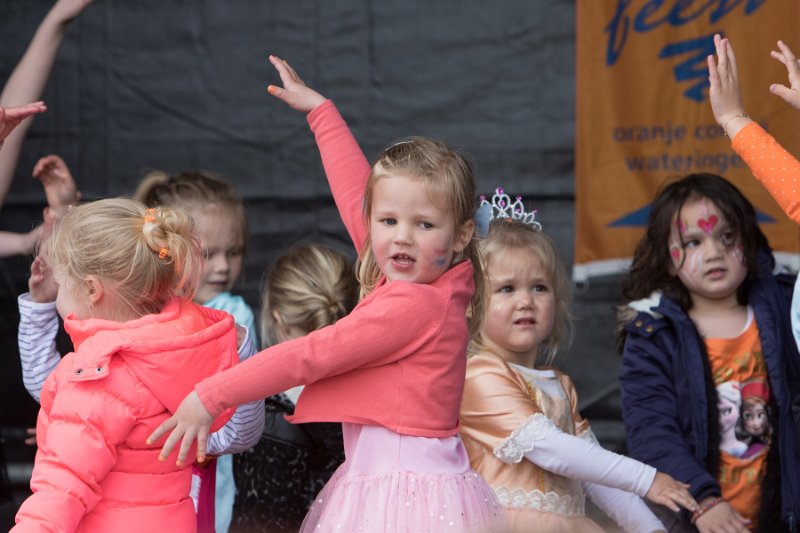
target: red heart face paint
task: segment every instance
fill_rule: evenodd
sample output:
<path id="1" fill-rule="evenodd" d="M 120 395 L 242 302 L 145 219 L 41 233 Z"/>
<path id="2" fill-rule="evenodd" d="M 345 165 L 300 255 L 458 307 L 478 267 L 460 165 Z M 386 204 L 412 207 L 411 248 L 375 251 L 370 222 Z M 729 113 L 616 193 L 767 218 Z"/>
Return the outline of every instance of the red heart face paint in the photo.
<path id="1" fill-rule="evenodd" d="M 709 235 L 716 225 L 719 219 L 716 215 L 712 215 L 707 219 L 698 219 L 697 225 L 701 230 Z"/>
<path id="2" fill-rule="evenodd" d="M 724 301 L 736 297 L 736 292 L 747 274 L 742 246 L 738 236 L 734 234 L 725 218 L 713 202 L 705 198 L 690 200 L 685 204 L 671 226 L 670 240 L 668 244 L 674 272 L 689 292 L 693 300 Z"/>

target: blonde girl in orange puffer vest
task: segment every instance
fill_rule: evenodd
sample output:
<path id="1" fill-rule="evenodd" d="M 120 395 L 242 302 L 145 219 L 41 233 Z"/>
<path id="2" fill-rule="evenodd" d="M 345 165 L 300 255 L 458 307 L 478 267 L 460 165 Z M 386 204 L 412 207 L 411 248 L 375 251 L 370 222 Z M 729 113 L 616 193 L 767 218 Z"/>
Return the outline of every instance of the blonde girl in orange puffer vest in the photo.
<path id="1" fill-rule="evenodd" d="M 136 200 L 107 199 L 80 206 L 69 211 L 44 241 L 42 253 L 59 288 L 55 304 L 76 349 L 64 357 L 44 384 L 37 426 L 38 450 L 31 483 L 33 494 L 21 505 L 13 531 L 195 531 L 196 523 L 194 507 L 190 498 L 191 464 L 158 460 L 158 446 L 145 444 L 146 437 L 176 409 L 181 399 L 201 380 L 237 363 L 237 334 L 231 315 L 191 303 L 201 265 L 200 250 L 192 234 L 191 219 L 180 210 L 167 208 L 148 209 Z M 230 416 L 230 410 L 214 421 L 218 429 Z"/>

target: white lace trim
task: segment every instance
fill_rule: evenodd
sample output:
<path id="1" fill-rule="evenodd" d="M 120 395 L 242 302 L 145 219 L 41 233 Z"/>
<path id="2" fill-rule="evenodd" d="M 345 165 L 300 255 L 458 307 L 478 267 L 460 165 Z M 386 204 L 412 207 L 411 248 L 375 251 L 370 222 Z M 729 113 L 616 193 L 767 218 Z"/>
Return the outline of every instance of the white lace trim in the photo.
<path id="1" fill-rule="evenodd" d="M 554 492 L 545 493 L 539 490 L 526 491 L 520 488 L 514 489 L 499 487 L 495 489 L 500 504 L 505 507 L 515 509 L 541 511 L 566 516 L 585 516 L 585 496 L 560 495 Z"/>
<path id="2" fill-rule="evenodd" d="M 515 464 L 520 462 L 524 454 L 534 448 L 536 441 L 541 440 L 546 436 L 549 431 L 556 428 L 555 423 L 540 412 L 531 416 L 507 438 L 500 443 L 493 451 L 494 454 L 498 459 L 507 464 Z"/>

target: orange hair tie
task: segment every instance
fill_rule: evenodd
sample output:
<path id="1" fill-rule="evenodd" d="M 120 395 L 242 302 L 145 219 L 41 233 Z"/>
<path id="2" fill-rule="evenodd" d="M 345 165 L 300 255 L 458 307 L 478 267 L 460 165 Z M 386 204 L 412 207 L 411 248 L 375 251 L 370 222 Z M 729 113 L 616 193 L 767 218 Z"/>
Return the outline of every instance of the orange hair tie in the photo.
<path id="1" fill-rule="evenodd" d="M 168 248 L 162 247 L 161 246 L 159 253 L 159 257 L 160 259 L 164 259 L 168 255 L 169 251 Z"/>
<path id="2" fill-rule="evenodd" d="M 144 219 L 145 223 L 155 223 L 155 209 L 153 208 L 148 208 L 147 210 L 146 208 Z"/>

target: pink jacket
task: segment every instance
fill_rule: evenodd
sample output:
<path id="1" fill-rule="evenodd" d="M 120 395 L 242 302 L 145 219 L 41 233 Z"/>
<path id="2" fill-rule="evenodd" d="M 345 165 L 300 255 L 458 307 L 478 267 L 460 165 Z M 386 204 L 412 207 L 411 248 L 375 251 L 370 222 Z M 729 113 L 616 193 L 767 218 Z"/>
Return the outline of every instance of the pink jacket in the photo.
<path id="1" fill-rule="evenodd" d="M 231 406 L 265 397 L 301 384 L 308 384 L 301 395 L 292 422 L 335 421 L 384 426 L 398 433 L 428 437 L 447 437 L 458 433 L 459 409 L 464 384 L 468 330 L 465 314 L 474 290 L 472 265 L 466 261 L 455 266 L 430 284 L 417 284 L 399 281 L 389 283 L 385 280 L 348 315 L 333 325 L 314 332 L 304 337 L 275 345 L 230 370 L 205 380 L 196 387 L 202 401 L 213 415 Z M 340 214 L 359 252 L 366 234 L 361 207 L 370 166 L 332 102 L 326 102 L 310 113 L 309 117 Z"/>
<path id="2" fill-rule="evenodd" d="M 16 517 L 15 533 L 31 531 L 131 532 L 136 531 L 194 531 L 196 526 L 194 507 L 189 495 L 192 463 L 177 468 L 175 452 L 163 462 L 157 461 L 160 445 L 145 444 L 146 437 L 173 412 L 198 381 L 232 366 L 238 361 L 235 330 L 232 317 L 226 313 L 202 307 L 187 301 L 173 300 L 159 313 L 125 323 L 92 319 L 81 321 L 66 317 L 65 328 L 72 338 L 75 351 L 66 355 L 45 382 L 37 425 L 38 449 L 31 484 L 34 494 L 23 503 Z M 232 413 L 226 412 L 215 421 L 215 429 L 223 425 Z"/>

